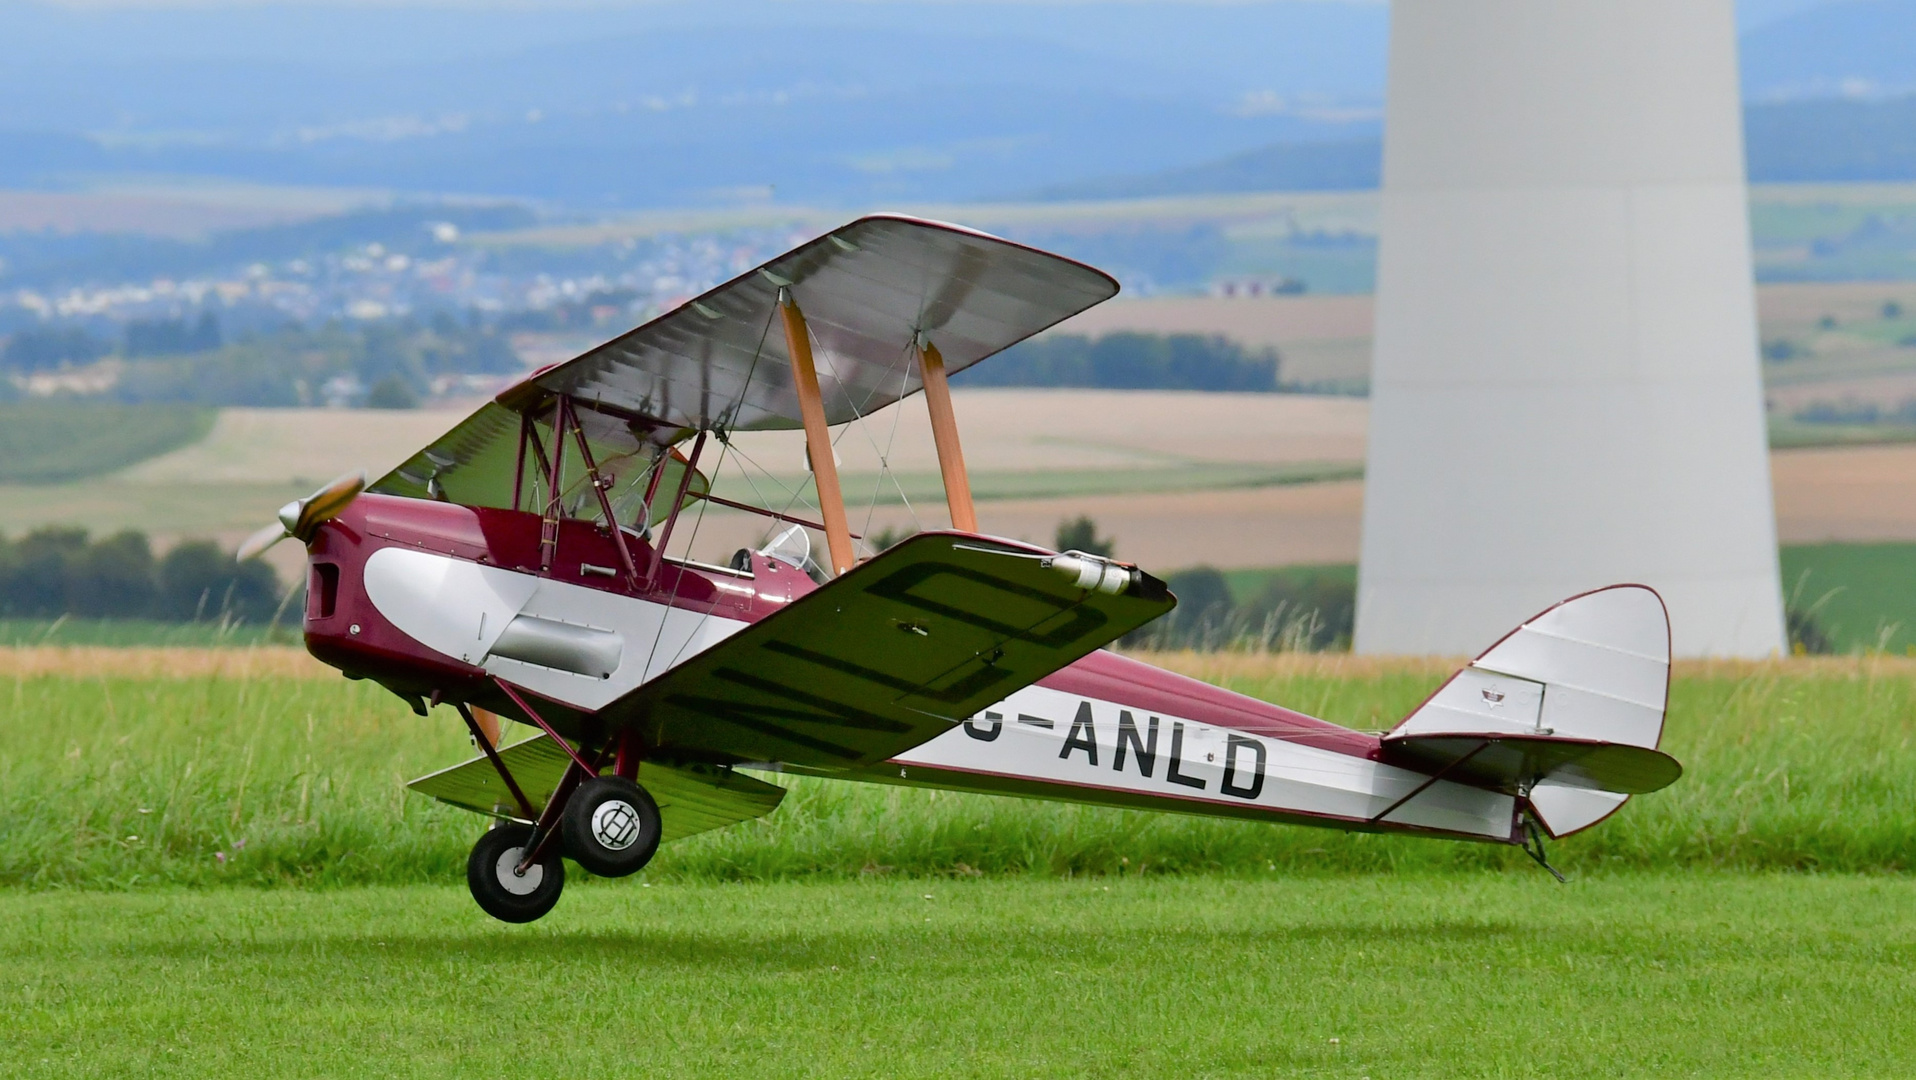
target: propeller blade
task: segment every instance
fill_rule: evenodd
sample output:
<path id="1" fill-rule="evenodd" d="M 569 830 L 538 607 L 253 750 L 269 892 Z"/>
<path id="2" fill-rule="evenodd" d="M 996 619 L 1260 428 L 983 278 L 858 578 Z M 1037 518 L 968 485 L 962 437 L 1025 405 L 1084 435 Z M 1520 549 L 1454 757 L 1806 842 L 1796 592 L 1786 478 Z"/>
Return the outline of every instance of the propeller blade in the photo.
<path id="1" fill-rule="evenodd" d="M 275 544 L 289 535 L 283 526 L 277 522 L 253 533 L 240 545 L 235 558 L 242 562 L 258 557 Z"/>
<path id="2" fill-rule="evenodd" d="M 320 525 L 338 516 L 367 486 L 367 478 L 363 472 L 352 472 L 339 477 L 299 503 L 295 521 L 288 531 L 291 535 L 304 541 L 309 540 Z"/>
<path id="3" fill-rule="evenodd" d="M 257 557 L 282 539 L 293 537 L 307 543 L 319 526 L 336 517 L 366 488 L 367 480 L 363 471 L 343 475 L 323 487 L 307 498 L 286 504 L 277 514 L 277 523 L 264 527 L 247 538 L 238 549 L 236 559 L 243 561 Z"/>

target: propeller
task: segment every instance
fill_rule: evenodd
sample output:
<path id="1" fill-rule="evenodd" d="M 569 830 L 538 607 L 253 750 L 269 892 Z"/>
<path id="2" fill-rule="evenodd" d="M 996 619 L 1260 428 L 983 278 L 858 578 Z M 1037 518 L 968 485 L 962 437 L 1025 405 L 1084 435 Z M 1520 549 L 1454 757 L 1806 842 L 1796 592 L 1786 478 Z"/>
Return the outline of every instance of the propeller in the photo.
<path id="1" fill-rule="evenodd" d="M 237 552 L 237 560 L 244 561 L 257 557 L 281 540 L 290 537 L 309 542 L 320 525 L 337 517 L 367 486 L 367 478 L 363 472 L 352 472 L 335 479 L 307 498 L 288 503 L 278 511 L 277 522 L 254 533 L 243 542 Z"/>

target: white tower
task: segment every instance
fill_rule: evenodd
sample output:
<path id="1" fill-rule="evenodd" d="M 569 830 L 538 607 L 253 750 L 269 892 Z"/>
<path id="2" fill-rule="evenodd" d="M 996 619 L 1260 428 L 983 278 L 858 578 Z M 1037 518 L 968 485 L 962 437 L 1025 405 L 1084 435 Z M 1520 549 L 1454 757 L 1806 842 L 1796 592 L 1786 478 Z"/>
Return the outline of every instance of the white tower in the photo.
<path id="1" fill-rule="evenodd" d="M 1544 606 L 1583 590 L 1623 581 L 1652 585 L 1668 602 L 1677 655 L 1763 656 L 1785 645 L 1757 344 L 1732 0 L 1395 0 L 1392 13 L 1371 421 L 1355 648 L 1368 653 L 1474 653 Z"/>

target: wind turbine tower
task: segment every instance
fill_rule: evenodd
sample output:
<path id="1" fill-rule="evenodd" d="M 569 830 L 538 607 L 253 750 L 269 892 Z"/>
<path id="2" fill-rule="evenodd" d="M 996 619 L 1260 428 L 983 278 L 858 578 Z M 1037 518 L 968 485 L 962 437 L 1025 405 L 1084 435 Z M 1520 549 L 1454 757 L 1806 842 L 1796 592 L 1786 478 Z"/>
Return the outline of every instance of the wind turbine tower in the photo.
<path id="1" fill-rule="evenodd" d="M 1785 646 L 1757 340 L 1732 0 L 1395 0 L 1392 7 L 1371 421 L 1355 648 L 1366 653 L 1475 653 L 1517 622 L 1568 595 L 1621 581 L 1652 585 L 1667 600 L 1677 655 L 1765 656 Z"/>

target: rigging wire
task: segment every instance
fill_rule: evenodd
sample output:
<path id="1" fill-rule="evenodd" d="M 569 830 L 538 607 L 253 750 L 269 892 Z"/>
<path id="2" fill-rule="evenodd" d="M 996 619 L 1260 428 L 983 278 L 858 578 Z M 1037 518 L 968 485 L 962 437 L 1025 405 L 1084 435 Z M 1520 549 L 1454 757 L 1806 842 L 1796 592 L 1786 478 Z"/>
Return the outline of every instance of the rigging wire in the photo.
<path id="1" fill-rule="evenodd" d="M 686 575 L 682 568 L 677 568 L 672 593 L 665 606 L 641 673 L 642 680 L 649 681 L 652 665 L 664 636 L 671 612 L 675 610 Z M 757 367 L 763 355 L 771 324 L 777 313 L 775 305 L 767 314 L 751 363 L 740 385 L 737 399 L 731 405 L 731 416 L 735 420 L 743 405 Z M 704 627 L 714 612 L 722 594 L 716 594 L 708 608 L 698 615 L 698 621 L 674 655 L 669 667 L 677 664 L 685 649 Z M 699 500 L 700 504 L 691 535 L 686 542 L 686 552 L 693 550 L 709 501 Z M 711 470 L 714 477 L 722 468 L 731 439 L 721 436 L 719 460 Z M 667 561 L 667 553 L 662 546 L 657 552 L 658 565 L 663 568 Z M 675 504 L 671 513 L 681 514 L 684 506 Z M 696 462 L 688 459 L 686 469 L 695 471 Z M 722 425 L 706 420 L 715 429 L 722 430 Z M 708 493 L 711 481 L 707 480 Z"/>
<path id="2" fill-rule="evenodd" d="M 872 534 L 872 522 L 877 506 L 878 493 L 887 477 L 891 478 L 894 486 L 899 488 L 901 498 L 912 520 L 914 531 L 923 531 L 923 526 L 914 508 L 905 496 L 890 466 L 889 455 L 895 445 L 903 410 L 902 400 L 905 395 L 905 387 L 910 379 L 910 364 L 908 360 L 902 369 L 900 380 L 900 393 L 893 403 L 896 407 L 885 450 L 880 455 L 880 474 L 875 484 L 871 500 L 868 506 L 862 531 L 867 537 Z M 873 545 L 865 543 L 874 555 L 878 553 Z"/>
<path id="3" fill-rule="evenodd" d="M 857 426 L 879 458 L 880 469 L 867 510 L 866 523 L 863 532 L 870 533 L 869 525 L 876 509 L 879 491 L 883 488 L 885 480 L 889 478 L 912 519 L 915 530 L 922 531 L 922 522 L 889 463 L 889 453 L 895 442 L 899 420 L 902 415 L 902 408 L 894 416 L 891 435 L 885 448 L 881 448 L 870 432 L 866 415 L 847 392 L 844 399 L 854 413 L 854 421 L 846 424 L 831 442 L 835 451 L 838 442 L 848 436 L 853 426 Z M 904 385 L 909 382 L 911 366 L 908 360 L 901 368 L 901 393 L 893 405 L 902 401 Z M 831 356 L 807 325 L 807 334 L 819 351 Z M 883 386 L 874 386 L 866 394 L 866 403 L 881 390 Z"/>

